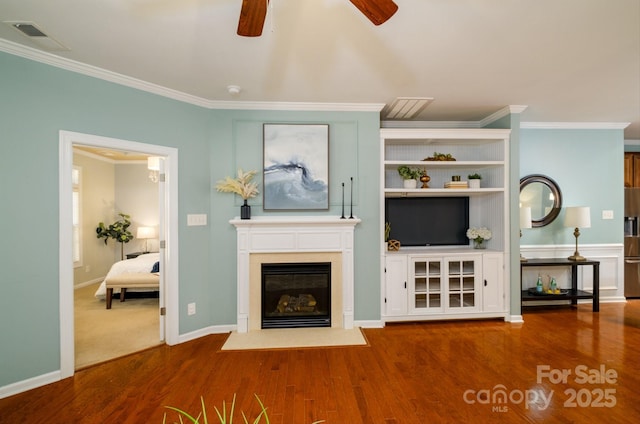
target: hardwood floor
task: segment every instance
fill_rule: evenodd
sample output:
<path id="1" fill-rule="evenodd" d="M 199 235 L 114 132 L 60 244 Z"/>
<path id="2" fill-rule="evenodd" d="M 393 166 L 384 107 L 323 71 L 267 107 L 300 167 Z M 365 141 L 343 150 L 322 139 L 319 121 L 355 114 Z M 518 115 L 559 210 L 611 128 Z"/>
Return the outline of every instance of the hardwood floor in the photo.
<path id="1" fill-rule="evenodd" d="M 221 407 L 224 400 L 228 405 L 236 393 L 236 412 L 244 411 L 252 418 L 260 411 L 254 393 L 265 403 L 272 424 L 309 424 L 316 420 L 341 424 L 370 423 L 396 424 L 405 423 L 636 423 L 640 421 L 640 299 L 623 304 L 601 304 L 601 313 L 593 314 L 590 305 L 524 311 L 525 324 L 511 324 L 495 320 L 392 324 L 383 329 L 364 329 L 370 346 L 281 350 L 220 352 L 226 335 L 213 335 L 177 346 L 162 346 L 80 371 L 72 378 L 5 399 L 0 400 L 0 423 L 161 423 L 166 412 L 168 422 L 178 422 L 177 415 L 164 407 L 175 406 L 196 414 L 200 411 L 200 395 L 205 399 L 210 423 L 218 423 L 213 406 Z M 558 381 L 562 369 L 570 372 L 565 381 Z M 499 404 L 500 388 L 507 398 Z M 238 414 L 233 422 L 244 422 Z"/>

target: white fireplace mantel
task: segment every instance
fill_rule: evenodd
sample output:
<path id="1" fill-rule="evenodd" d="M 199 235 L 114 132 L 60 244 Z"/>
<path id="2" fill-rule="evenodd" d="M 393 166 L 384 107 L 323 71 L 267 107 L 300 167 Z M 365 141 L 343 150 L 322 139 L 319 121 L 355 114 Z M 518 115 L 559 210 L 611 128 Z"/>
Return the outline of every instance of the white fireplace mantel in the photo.
<path id="1" fill-rule="evenodd" d="M 354 314 L 354 230 L 356 225 L 361 222 L 359 218 L 344 218 L 333 216 L 288 216 L 268 217 L 259 216 L 246 220 L 235 218 L 229 221 L 237 229 L 237 332 L 246 333 L 250 328 L 250 255 L 260 253 L 307 253 L 322 252 L 333 253 L 337 252 L 341 254 L 342 274 L 342 326 L 348 329 L 353 328 Z"/>

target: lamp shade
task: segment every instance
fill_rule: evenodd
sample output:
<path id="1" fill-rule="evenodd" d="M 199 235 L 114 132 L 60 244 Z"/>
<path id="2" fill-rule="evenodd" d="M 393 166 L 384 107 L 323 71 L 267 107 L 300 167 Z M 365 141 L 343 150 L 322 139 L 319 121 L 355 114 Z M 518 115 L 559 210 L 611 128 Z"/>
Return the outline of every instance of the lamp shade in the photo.
<path id="1" fill-rule="evenodd" d="M 153 227 L 138 227 L 137 232 L 137 238 L 140 239 L 150 239 L 155 238 L 155 228 Z"/>
<path id="2" fill-rule="evenodd" d="M 567 207 L 565 211 L 565 217 L 564 224 L 566 227 L 577 228 L 590 228 L 590 207 Z"/>
<path id="3" fill-rule="evenodd" d="M 521 207 L 520 209 L 519 224 L 521 229 L 524 228 L 532 228 L 531 208 L 529 207 Z"/>
<path id="4" fill-rule="evenodd" d="M 160 157 L 155 156 L 151 156 L 147 158 L 147 165 L 149 170 L 154 171 L 159 171 L 160 169 Z"/>

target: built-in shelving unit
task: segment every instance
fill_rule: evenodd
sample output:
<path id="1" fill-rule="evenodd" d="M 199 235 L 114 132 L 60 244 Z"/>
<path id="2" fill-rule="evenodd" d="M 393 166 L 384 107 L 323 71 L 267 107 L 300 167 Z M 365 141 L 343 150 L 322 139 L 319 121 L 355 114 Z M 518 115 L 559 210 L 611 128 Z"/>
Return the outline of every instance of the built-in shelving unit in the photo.
<path id="1" fill-rule="evenodd" d="M 469 197 L 469 227 L 488 227 L 493 234 L 486 250 L 474 250 L 472 246 L 402 247 L 397 252 L 388 252 L 381 239 L 382 265 L 382 315 L 384 321 L 433 319 L 500 317 L 507 318 L 508 290 L 504 283 L 508 281 L 509 229 L 508 201 L 509 197 L 508 168 L 508 146 L 510 130 L 492 129 L 381 129 L 381 229 L 385 224 L 385 197 L 428 197 L 461 196 Z M 402 165 L 425 170 L 430 179 L 426 188 L 406 189 L 396 169 Z M 445 183 L 452 180 L 452 176 L 460 176 L 460 180 L 465 181 L 475 172 L 482 176 L 480 188 L 445 188 Z M 447 154 L 456 159 L 449 161 L 423 160 L 438 153 Z M 438 225 L 426 221 L 424 225 Z"/>

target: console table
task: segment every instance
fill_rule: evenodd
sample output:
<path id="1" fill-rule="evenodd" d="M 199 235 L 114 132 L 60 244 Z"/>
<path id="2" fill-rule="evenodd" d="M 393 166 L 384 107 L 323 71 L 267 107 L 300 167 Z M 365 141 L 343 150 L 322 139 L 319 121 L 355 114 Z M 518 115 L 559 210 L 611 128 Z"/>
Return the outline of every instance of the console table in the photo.
<path id="1" fill-rule="evenodd" d="M 599 268 L 600 262 L 595 260 L 573 261 L 562 258 L 547 258 L 543 259 L 530 259 L 525 262 L 521 262 L 521 270 L 520 274 L 521 280 L 521 290 L 522 288 L 522 270 L 526 267 L 571 267 L 571 288 L 568 293 L 562 294 L 532 295 L 526 290 L 522 290 L 521 297 L 521 301 L 542 300 L 571 300 L 571 305 L 576 305 L 578 299 L 593 299 L 593 312 L 599 312 Z M 579 266 L 592 266 L 593 272 L 593 293 L 580 290 L 577 287 L 577 272 Z"/>

